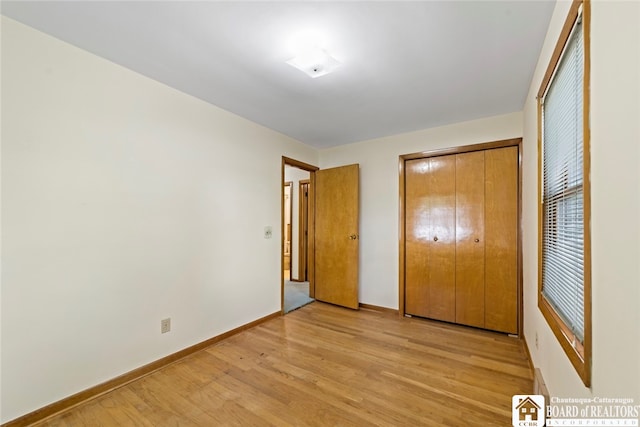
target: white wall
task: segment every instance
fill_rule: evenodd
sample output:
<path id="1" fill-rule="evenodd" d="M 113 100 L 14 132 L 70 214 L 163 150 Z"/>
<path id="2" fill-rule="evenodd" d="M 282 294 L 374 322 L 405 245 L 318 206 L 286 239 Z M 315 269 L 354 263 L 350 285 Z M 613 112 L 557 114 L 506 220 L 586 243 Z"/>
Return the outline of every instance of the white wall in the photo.
<path id="1" fill-rule="evenodd" d="M 359 301 L 363 303 L 398 309 L 399 211 L 399 182 L 398 159 L 400 155 L 424 151 L 520 137 L 522 136 L 522 113 L 510 114 L 393 136 L 328 149 L 320 151 L 320 167 L 325 168 L 355 163 L 360 163 L 360 256 Z"/>
<path id="2" fill-rule="evenodd" d="M 2 258 L 2 423 L 169 354 L 280 310 L 280 238 L 263 239 L 263 226 L 273 225 L 273 236 L 280 236 L 281 155 L 317 164 L 317 151 L 288 138 L 3 17 L 2 22 Z M 172 332 L 160 335 L 160 319 L 172 318 Z"/>
<path id="3" fill-rule="evenodd" d="M 286 165 L 285 170 L 285 182 L 290 181 L 292 182 L 292 248 L 291 271 L 291 275 L 292 279 L 297 280 L 299 276 L 298 263 L 299 265 L 299 231 L 300 227 L 299 212 L 299 182 L 302 180 L 308 180 L 311 174 L 307 171 Z"/>
<path id="4" fill-rule="evenodd" d="M 640 58 L 640 2 L 593 1 L 592 5 L 591 56 L 591 124 L 592 240 L 592 292 L 593 354 L 591 391 L 584 386 L 537 308 L 537 136 L 536 95 L 571 2 L 558 2 L 526 101 L 524 113 L 524 182 L 523 209 L 525 334 L 535 366 L 540 368 L 551 394 L 558 396 L 632 397 L 640 405 L 640 228 Z M 539 346 L 535 347 L 535 335 L 538 334 Z"/>

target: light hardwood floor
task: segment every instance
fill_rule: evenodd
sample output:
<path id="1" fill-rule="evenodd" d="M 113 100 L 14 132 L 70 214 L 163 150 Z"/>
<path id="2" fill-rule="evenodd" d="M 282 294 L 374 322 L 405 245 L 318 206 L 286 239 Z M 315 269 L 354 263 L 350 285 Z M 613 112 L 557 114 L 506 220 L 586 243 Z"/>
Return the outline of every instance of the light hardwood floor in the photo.
<path id="1" fill-rule="evenodd" d="M 315 302 L 285 316 L 277 318 L 234 336 L 132 383 L 37 425 L 42 426 L 309 426 L 507 426 L 511 424 L 511 395 L 528 394 L 532 388 L 532 376 L 525 353 L 518 339 L 496 333 L 415 318 L 401 319 L 396 315 L 368 310 L 355 311 Z"/>

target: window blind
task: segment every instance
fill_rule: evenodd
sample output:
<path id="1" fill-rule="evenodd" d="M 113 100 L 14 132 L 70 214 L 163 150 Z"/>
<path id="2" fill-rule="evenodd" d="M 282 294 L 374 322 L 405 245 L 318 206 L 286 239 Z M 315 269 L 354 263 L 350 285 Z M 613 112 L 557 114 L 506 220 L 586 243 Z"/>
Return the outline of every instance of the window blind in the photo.
<path id="1" fill-rule="evenodd" d="M 584 341 L 584 235 L 583 170 L 583 87 L 584 57 L 582 24 L 579 16 L 542 102 L 543 192 L 542 294 L 580 341 Z"/>

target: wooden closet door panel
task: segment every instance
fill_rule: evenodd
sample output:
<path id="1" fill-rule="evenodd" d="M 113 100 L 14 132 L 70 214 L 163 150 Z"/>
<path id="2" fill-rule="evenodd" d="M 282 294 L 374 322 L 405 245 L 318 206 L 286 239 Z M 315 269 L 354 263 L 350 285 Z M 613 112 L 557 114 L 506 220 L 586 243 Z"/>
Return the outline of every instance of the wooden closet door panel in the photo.
<path id="1" fill-rule="evenodd" d="M 429 205 L 431 222 L 428 243 L 430 249 L 429 270 L 429 284 L 430 318 L 452 322 L 456 321 L 456 284 L 455 280 L 456 268 L 456 235 L 455 231 L 456 221 L 456 198 L 455 194 L 456 160 L 455 155 L 432 157 L 430 161 Z"/>
<path id="2" fill-rule="evenodd" d="M 430 164 L 429 159 L 417 159 L 405 162 L 405 309 L 406 313 L 425 317 L 429 317 L 430 313 L 429 307 L 429 281 L 428 277 L 429 255 L 429 245 L 430 213 L 428 196 L 429 192 L 429 178 Z"/>
<path id="3" fill-rule="evenodd" d="M 479 327 L 484 327 L 485 306 L 484 283 L 485 244 L 484 233 L 484 194 L 485 190 L 484 177 L 484 151 L 456 154 L 456 323 Z"/>
<path id="4" fill-rule="evenodd" d="M 518 329 L 517 320 L 517 262 L 518 192 L 518 150 L 516 146 L 486 151 L 485 158 L 485 247 L 486 252 L 485 269 L 485 327 L 489 329 L 516 334 Z"/>
<path id="5" fill-rule="evenodd" d="M 406 217 L 405 242 L 405 311 L 410 314 L 446 321 L 455 321 L 455 155 L 435 158 L 411 160 L 405 163 L 405 213 Z"/>

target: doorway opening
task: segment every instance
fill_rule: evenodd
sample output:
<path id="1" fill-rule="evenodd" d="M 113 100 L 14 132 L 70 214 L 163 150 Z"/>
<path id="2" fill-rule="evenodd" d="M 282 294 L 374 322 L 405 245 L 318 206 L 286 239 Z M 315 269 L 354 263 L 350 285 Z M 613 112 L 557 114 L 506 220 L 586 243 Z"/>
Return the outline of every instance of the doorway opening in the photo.
<path id="1" fill-rule="evenodd" d="M 321 170 L 316 167 L 287 157 L 282 157 L 281 186 L 282 190 L 281 201 L 281 305 L 283 314 L 301 306 L 285 304 L 285 290 L 296 286 L 303 287 L 301 293 L 306 298 L 302 305 L 315 300 L 357 310 L 359 306 L 359 169 L 359 164 L 337 166 Z M 293 207 L 290 217 L 291 222 L 290 269 L 285 277 L 285 251 L 286 237 L 284 192 L 285 182 L 291 182 L 291 203 Z M 303 219 L 299 220 L 302 212 Z"/>
<path id="2" fill-rule="evenodd" d="M 314 301 L 313 258 L 313 180 L 315 171 L 319 168 L 291 159 L 283 158 L 282 183 L 282 312 L 287 313 Z"/>
<path id="3" fill-rule="evenodd" d="M 292 253 L 292 187 L 292 181 L 286 181 L 284 184 L 283 193 L 284 201 L 283 199 L 284 209 L 284 247 L 283 251 L 284 267 L 284 271 L 283 271 L 285 280 L 292 280 L 292 265 L 291 261 Z"/>

